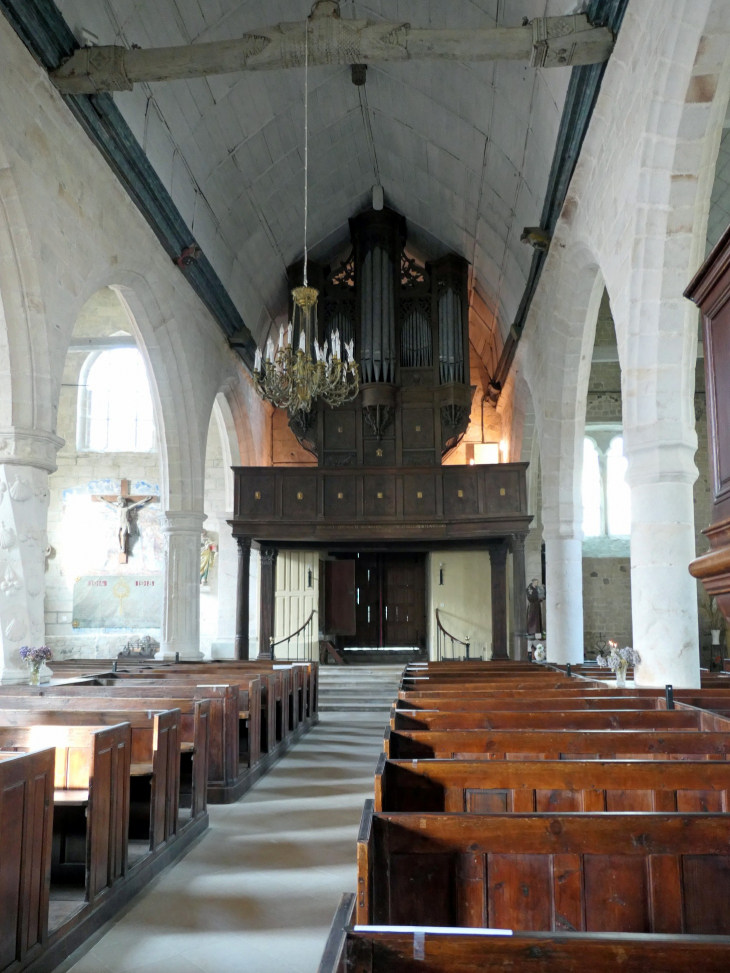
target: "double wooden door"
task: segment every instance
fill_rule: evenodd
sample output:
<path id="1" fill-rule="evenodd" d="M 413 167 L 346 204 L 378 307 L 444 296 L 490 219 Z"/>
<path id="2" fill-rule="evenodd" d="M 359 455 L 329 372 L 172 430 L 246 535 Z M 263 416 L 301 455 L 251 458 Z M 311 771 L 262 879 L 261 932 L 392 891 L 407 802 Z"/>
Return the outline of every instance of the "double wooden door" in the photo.
<path id="1" fill-rule="evenodd" d="M 426 639 L 425 573 L 426 569 L 425 554 L 374 554 L 367 553 L 358 555 L 346 562 L 331 562 L 330 575 L 347 574 L 354 578 L 354 585 L 329 585 L 331 592 L 336 590 L 340 608 L 335 611 L 326 610 L 328 617 L 352 618 L 354 608 L 354 632 L 351 626 L 338 632 L 343 647 L 424 647 Z M 351 590 L 354 604 L 344 604 L 343 599 L 348 597 Z"/>

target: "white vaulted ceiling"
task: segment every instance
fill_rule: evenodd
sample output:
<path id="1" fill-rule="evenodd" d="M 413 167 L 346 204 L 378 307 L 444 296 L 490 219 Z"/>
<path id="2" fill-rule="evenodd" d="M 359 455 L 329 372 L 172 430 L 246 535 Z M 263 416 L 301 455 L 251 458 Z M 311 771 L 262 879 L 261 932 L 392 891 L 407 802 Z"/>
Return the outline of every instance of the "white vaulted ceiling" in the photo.
<path id="1" fill-rule="evenodd" d="M 524 226 L 539 224 L 570 68 L 539 70 L 515 62 L 469 63 L 436 61 L 371 65 L 364 89 L 352 85 L 349 68 L 321 67 L 310 69 L 310 249 L 325 258 L 348 240 L 347 219 L 369 205 L 371 188 L 378 181 L 384 186 L 386 204 L 406 215 L 411 243 L 429 258 L 451 250 L 472 262 L 481 293 L 498 313 L 503 332 L 510 326 L 522 293 L 533 250 L 518 241 Z M 286 266 L 301 257 L 303 208 L 303 70 L 228 75 L 136 86 L 133 92 L 116 94 L 114 99 L 257 340 L 286 306 Z M 55 0 L 69 24 L 83 43 L 82 30 L 93 33 L 101 44 L 164 46 L 230 38 L 259 26 L 304 19 L 312 7 L 308 0 Z M 523 19 L 575 11 L 575 0 L 342 0 L 342 16 L 408 22 L 420 27 L 518 26 Z"/>

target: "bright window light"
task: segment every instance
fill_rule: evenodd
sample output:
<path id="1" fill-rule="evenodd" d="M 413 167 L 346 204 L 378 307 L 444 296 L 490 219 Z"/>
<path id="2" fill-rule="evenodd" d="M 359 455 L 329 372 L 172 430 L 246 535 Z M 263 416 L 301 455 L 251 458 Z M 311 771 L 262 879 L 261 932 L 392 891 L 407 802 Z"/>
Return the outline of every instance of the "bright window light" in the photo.
<path id="1" fill-rule="evenodd" d="M 593 440 L 586 438 L 584 442 L 584 449 L 582 483 L 583 515 L 583 532 L 585 537 L 593 537 L 602 535 L 602 488 L 598 450 Z"/>
<path id="2" fill-rule="evenodd" d="M 149 452 L 155 448 L 155 429 L 153 405 L 144 361 L 138 349 L 132 348 L 120 348 L 102 352 L 93 363 L 88 373 L 86 385 L 88 408 L 88 450 L 98 452 Z"/>
<path id="3" fill-rule="evenodd" d="M 609 536 L 628 536 L 631 532 L 631 503 L 630 490 L 625 481 L 627 462 L 623 450 L 623 440 L 622 436 L 617 436 L 612 441 L 606 455 L 607 463 L 607 524 Z"/>
<path id="4" fill-rule="evenodd" d="M 500 462 L 500 448 L 498 443 L 478 443 L 474 445 L 474 462 L 477 464 L 496 464 Z"/>

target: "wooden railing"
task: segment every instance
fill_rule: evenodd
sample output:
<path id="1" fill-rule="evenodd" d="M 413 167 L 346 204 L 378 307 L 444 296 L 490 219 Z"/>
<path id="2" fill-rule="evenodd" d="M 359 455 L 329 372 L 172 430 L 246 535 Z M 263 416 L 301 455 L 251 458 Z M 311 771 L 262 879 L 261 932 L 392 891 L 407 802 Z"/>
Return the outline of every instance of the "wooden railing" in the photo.
<path id="1" fill-rule="evenodd" d="M 318 642 L 314 637 L 314 617 L 317 610 L 313 608 L 305 622 L 296 631 L 285 637 L 278 640 L 270 638 L 272 661 L 276 658 L 276 647 L 286 644 L 288 649 L 287 660 L 292 660 L 312 661 L 313 646 L 318 646 Z M 293 657 L 290 653 L 293 642 L 296 653 Z"/>
<path id="2" fill-rule="evenodd" d="M 462 658 L 466 660 L 470 660 L 470 652 L 471 642 L 470 635 L 463 640 L 449 633 L 444 627 L 441 621 L 438 608 L 435 612 L 436 622 L 436 654 L 437 660 Z"/>

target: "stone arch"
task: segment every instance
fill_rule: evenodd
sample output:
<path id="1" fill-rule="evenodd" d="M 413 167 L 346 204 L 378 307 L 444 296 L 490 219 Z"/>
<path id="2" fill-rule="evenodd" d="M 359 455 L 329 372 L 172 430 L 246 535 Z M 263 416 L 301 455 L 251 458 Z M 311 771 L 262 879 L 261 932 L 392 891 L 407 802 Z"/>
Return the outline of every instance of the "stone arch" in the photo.
<path id="1" fill-rule="evenodd" d="M 51 433 L 55 427 L 46 317 L 33 245 L 11 166 L 0 142 L 0 431 L 30 433 L 35 440 L 41 433 Z M 37 450 L 27 448 L 31 454 L 37 452 L 47 468 L 53 468 L 52 436 L 51 441 L 45 449 L 39 442 Z"/>
<path id="2" fill-rule="evenodd" d="M 518 357 L 533 396 L 536 421 L 536 450 L 539 454 L 542 496 L 542 520 L 547 576 L 546 622 L 549 632 L 547 648 L 550 661 L 575 663 L 583 660 L 582 543 L 582 513 L 581 482 L 587 393 L 597 318 L 604 287 L 603 275 L 596 255 L 584 240 L 569 242 L 570 228 L 565 220 L 557 228 L 548 261 L 554 271 L 545 278 L 550 284 L 539 289 L 530 312 L 525 335 Z"/>

